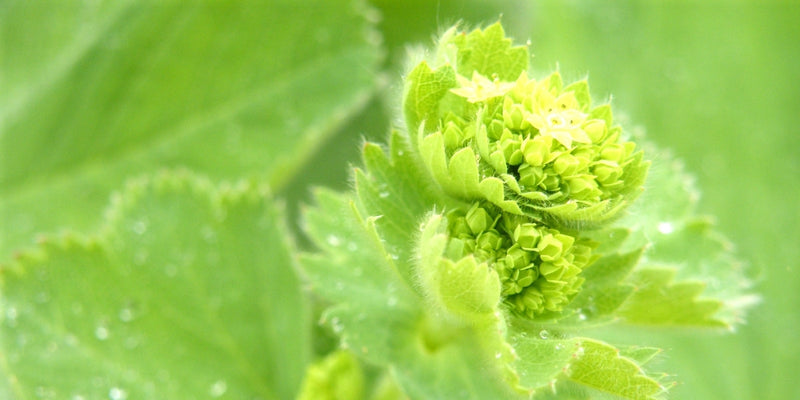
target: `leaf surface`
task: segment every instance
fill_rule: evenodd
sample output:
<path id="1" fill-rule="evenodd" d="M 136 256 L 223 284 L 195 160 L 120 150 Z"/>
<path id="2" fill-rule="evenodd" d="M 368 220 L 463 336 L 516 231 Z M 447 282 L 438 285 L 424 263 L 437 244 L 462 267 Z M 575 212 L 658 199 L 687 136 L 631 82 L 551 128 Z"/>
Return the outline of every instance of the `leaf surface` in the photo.
<path id="1" fill-rule="evenodd" d="M 134 181 L 114 202 L 101 235 L 85 236 L 72 233 L 46 241 L 2 270 L 2 320 L 0 338 L 3 371 L 14 399 L 65 398 L 244 398 L 284 399 L 294 397 L 310 354 L 309 311 L 294 269 L 294 260 L 278 213 L 260 188 L 248 184 L 218 189 L 208 181 L 181 172 L 160 174 L 152 179 Z"/>
<path id="2" fill-rule="evenodd" d="M 339 124 L 362 107 L 373 90 L 379 58 L 378 39 L 366 17 L 364 7 L 347 0 L 323 1 L 274 1 L 262 5 L 240 2 L 155 3 L 124 0 L 95 3 L 69 2 L 9 2 L 0 11 L 1 56 L 0 61 L 0 233 L 0 258 L 7 258 L 11 251 L 32 242 L 34 234 L 66 228 L 81 230 L 98 226 L 98 216 L 110 193 L 129 177 L 168 167 L 186 167 L 217 180 L 251 178 L 268 181 L 277 190 Z M 62 199 L 55 207 L 53 199 Z"/>
<path id="3" fill-rule="evenodd" d="M 456 398 L 465 399 L 508 398 L 514 395 L 504 378 L 506 371 L 497 364 L 494 351 L 497 344 L 489 339 L 497 336 L 496 325 L 473 327 L 443 323 L 425 309 L 424 302 L 407 276 L 412 260 L 400 258 L 388 251 L 375 226 L 387 217 L 363 217 L 353 201 L 344 195 L 326 191 L 317 191 L 317 207 L 307 209 L 307 231 L 324 253 L 310 254 L 303 259 L 304 269 L 314 289 L 330 306 L 324 313 L 323 321 L 332 331 L 340 336 L 342 345 L 369 362 L 387 367 L 394 372 L 397 381 L 410 398 Z"/>

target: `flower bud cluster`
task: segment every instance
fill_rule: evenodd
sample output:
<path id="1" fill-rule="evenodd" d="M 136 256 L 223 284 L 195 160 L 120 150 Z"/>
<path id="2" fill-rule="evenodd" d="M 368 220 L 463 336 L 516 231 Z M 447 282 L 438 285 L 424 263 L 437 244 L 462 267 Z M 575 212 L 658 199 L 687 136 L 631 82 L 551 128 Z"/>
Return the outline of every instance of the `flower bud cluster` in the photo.
<path id="1" fill-rule="evenodd" d="M 466 147 L 471 147 L 478 165 L 476 181 L 482 182 L 489 178 L 502 180 L 504 188 L 502 198 L 485 190 L 485 198 L 508 212 L 521 215 L 533 215 L 543 218 L 551 217 L 568 223 L 588 219 L 605 220 L 612 217 L 623 205 L 627 197 L 633 197 L 639 191 L 647 166 L 634 151 L 635 143 L 620 140 L 621 128 L 612 126 L 610 108 L 606 105 L 591 109 L 587 83 L 582 81 L 563 88 L 558 72 L 541 81 L 530 80 L 524 71 L 514 83 L 491 80 L 474 71 L 472 81 L 458 75 L 459 87 L 452 89 L 452 93 L 466 100 L 464 113 L 449 112 L 430 136 L 442 135 L 443 148 L 423 147 L 425 159 L 430 159 L 433 151 L 444 151 L 446 160 Z M 458 197 L 465 197 L 463 191 L 453 187 L 451 180 L 439 179 L 445 190 Z"/>
<path id="2" fill-rule="evenodd" d="M 532 222 L 527 218 L 510 214 L 487 202 L 475 202 L 468 211 L 454 210 L 448 214 L 448 230 L 450 239 L 445 252 L 446 257 L 455 260 L 470 256 L 475 257 L 478 262 L 486 263 L 497 272 L 501 282 L 501 295 L 512 309 L 531 318 L 548 311 L 556 312 L 561 310 L 579 290 L 584 280 L 579 274 L 591 262 L 591 248 L 588 243 L 554 229 Z"/>

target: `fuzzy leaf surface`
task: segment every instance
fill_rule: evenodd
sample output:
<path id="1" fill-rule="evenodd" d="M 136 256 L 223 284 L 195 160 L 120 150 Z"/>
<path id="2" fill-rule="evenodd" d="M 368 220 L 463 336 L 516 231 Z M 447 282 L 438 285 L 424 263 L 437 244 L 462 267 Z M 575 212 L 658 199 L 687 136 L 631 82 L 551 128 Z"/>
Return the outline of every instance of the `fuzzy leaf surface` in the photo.
<path id="1" fill-rule="evenodd" d="M 317 191 L 317 206 L 306 211 L 307 229 L 316 244 L 326 252 L 307 255 L 303 260 L 304 269 L 316 293 L 331 306 L 324 312 L 323 321 L 332 331 L 340 336 L 342 345 L 369 362 L 387 367 L 394 371 L 397 381 L 410 398 L 459 398 L 466 399 L 507 398 L 515 396 L 502 376 L 504 371 L 487 351 L 487 337 L 488 327 L 462 327 L 439 330 L 439 321 L 426 310 L 424 301 L 404 275 L 411 261 L 394 257 L 386 248 L 376 228 L 376 223 L 386 217 L 363 217 L 354 202 L 348 196 L 327 191 Z"/>
<path id="2" fill-rule="evenodd" d="M 214 397 L 284 399 L 294 397 L 310 356 L 309 311 L 294 269 L 294 260 L 278 212 L 261 189 L 248 184 L 220 189 L 209 182 L 184 173 L 165 173 L 148 180 L 136 180 L 114 201 L 101 234 L 86 236 L 72 233 L 48 240 L 2 269 L 2 323 L 0 327 L 0 355 L 4 377 L 14 399 L 63 398 L 210 398 Z"/>
<path id="3" fill-rule="evenodd" d="M 278 189 L 335 128 L 360 109 L 374 88 L 379 56 L 377 40 L 362 6 L 348 0 L 272 1 L 268 3 L 222 2 L 160 3 L 123 0 L 94 3 L 6 1 L 0 12 L 0 160 L 0 260 L 8 257 L 11 252 L 32 242 L 35 234 L 67 228 L 79 230 L 96 228 L 109 195 L 128 178 L 167 167 L 186 167 L 218 180 L 248 178 L 262 179 Z M 53 207 L 53 198 L 66 200 Z"/>

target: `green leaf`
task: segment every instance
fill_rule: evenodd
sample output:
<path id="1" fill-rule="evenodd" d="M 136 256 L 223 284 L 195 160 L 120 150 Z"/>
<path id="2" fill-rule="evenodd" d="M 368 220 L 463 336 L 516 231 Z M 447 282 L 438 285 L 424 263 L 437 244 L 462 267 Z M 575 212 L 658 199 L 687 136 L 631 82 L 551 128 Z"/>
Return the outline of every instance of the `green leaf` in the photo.
<path id="1" fill-rule="evenodd" d="M 90 5 L 80 2 L 11 2 L 2 6 L 0 80 L 0 215 L 0 258 L 7 258 L 13 250 L 31 243 L 34 234 L 66 228 L 80 230 L 97 228 L 99 213 L 110 195 L 126 178 L 168 167 L 188 167 L 215 180 L 253 178 L 267 181 L 277 190 L 340 124 L 360 109 L 374 90 L 379 60 L 379 43 L 362 5 L 348 0 L 279 1 L 260 4 L 245 2 L 166 2 L 108 1 Z M 55 208 L 52 199 L 64 199 Z"/>
<path id="2" fill-rule="evenodd" d="M 708 218 L 696 215 L 696 205 L 698 196 L 691 177 L 686 174 L 681 164 L 667 157 L 655 162 L 643 198 L 632 208 L 630 216 L 621 221 L 620 226 L 633 226 L 631 235 L 621 248 L 648 245 L 640 265 L 627 282 L 635 287 L 635 291 L 622 307 L 619 314 L 627 321 L 633 324 L 731 328 L 734 324 L 742 322 L 745 310 L 758 301 L 757 297 L 749 293 L 751 282 L 746 278 L 743 264 L 735 258 L 732 245 L 713 229 L 713 224 Z"/>
<path id="3" fill-rule="evenodd" d="M 394 257 L 375 226 L 388 216 L 364 218 L 354 202 L 345 195 L 321 190 L 316 193 L 317 206 L 306 210 L 307 231 L 316 244 L 325 253 L 309 254 L 303 258 L 304 269 L 315 293 L 331 306 L 323 314 L 323 322 L 341 338 L 342 345 L 370 363 L 385 366 L 393 370 L 398 383 L 411 398 L 456 398 L 465 399 L 508 398 L 513 395 L 507 380 L 512 376 L 498 363 L 511 355 L 499 340 L 500 322 L 493 318 L 479 326 L 471 326 L 443 319 L 427 311 L 423 298 L 403 271 L 411 271 L 413 260 Z M 369 197 L 365 190 L 359 195 Z M 413 242 L 402 245 L 412 246 Z"/>
<path id="4" fill-rule="evenodd" d="M 3 371 L 15 398 L 211 398 L 215 397 L 281 399 L 294 397 L 310 355 L 309 310 L 300 288 L 287 235 L 279 216 L 262 189 L 250 184 L 220 187 L 185 173 L 163 173 L 151 179 L 133 181 L 114 201 L 102 233 L 94 236 L 70 234 L 43 241 L 34 251 L 24 253 L 2 271 L 2 321 L 0 339 Z"/>
<path id="5" fill-rule="evenodd" d="M 458 47 L 458 64 L 456 69 L 461 76 L 470 77 L 476 72 L 486 77 L 497 76 L 500 80 L 513 81 L 519 77 L 521 71 L 527 71 L 530 57 L 526 46 L 513 46 L 512 40 L 506 37 L 502 25 L 497 22 L 482 30 L 478 29 L 465 35 L 461 34 L 454 37 L 452 42 Z M 442 46 L 450 45 L 445 42 Z"/>
<path id="6" fill-rule="evenodd" d="M 664 390 L 662 384 L 645 373 L 635 359 L 622 355 L 619 350 L 608 344 L 592 339 L 579 337 L 569 338 L 550 337 L 555 333 L 544 330 L 531 334 L 519 328 L 514 328 L 511 333 L 511 341 L 519 357 L 516 362 L 516 368 L 520 373 L 521 384 L 536 389 L 534 398 L 538 399 L 559 398 L 601 398 L 630 399 L 656 399 Z M 647 350 L 633 349 L 625 353 L 644 359 L 654 354 L 648 347 Z"/>
<path id="7" fill-rule="evenodd" d="M 440 102 L 449 92 L 452 88 L 456 87 L 456 73 L 451 65 L 436 66 L 433 70 L 427 62 L 420 62 L 408 75 L 405 80 L 406 83 L 403 104 L 406 123 L 413 140 L 416 139 L 413 135 L 421 124 L 428 122 L 425 126 L 425 131 L 432 131 L 439 127 L 432 123 L 440 118 Z"/>
<path id="8" fill-rule="evenodd" d="M 647 268 L 636 272 L 629 281 L 635 286 L 634 293 L 620 311 L 620 315 L 630 322 L 639 324 L 656 325 L 726 327 L 727 323 L 715 318 L 715 313 L 724 305 L 720 300 L 700 298 L 700 294 L 704 291 L 706 284 L 702 281 L 693 281 L 689 280 L 674 282 L 675 268 Z"/>

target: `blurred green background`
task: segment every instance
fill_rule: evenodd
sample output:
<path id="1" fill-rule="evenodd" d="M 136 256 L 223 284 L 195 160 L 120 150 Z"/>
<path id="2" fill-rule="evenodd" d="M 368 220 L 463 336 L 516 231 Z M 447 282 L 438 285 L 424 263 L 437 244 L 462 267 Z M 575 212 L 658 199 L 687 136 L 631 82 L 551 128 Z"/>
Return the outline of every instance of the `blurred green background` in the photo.
<path id="1" fill-rule="evenodd" d="M 800 2 L 764 2 L 718 1 L 705 2 L 595 1 L 401 1 L 379 0 L 372 2 L 383 13 L 379 25 L 387 50 L 386 65 L 390 96 L 395 94 L 407 43 L 429 45 L 433 35 L 459 19 L 471 27 L 501 19 L 518 44 L 530 39 L 535 70 L 543 74 L 557 67 L 568 80 L 588 76 L 593 95 L 600 100 L 612 95 L 616 115 L 625 119 L 628 129 L 643 129 L 650 140 L 684 160 L 702 192 L 700 212 L 715 216 L 720 231 L 735 243 L 739 257 L 748 265 L 763 300 L 734 334 L 688 330 L 657 332 L 635 328 L 617 338 L 620 342 L 657 345 L 667 349 L 660 367 L 674 374 L 679 383 L 670 396 L 677 399 L 800 399 L 797 368 L 800 363 L 800 260 L 800 133 Z M 326 150 L 327 159 L 318 159 L 287 188 L 289 199 L 304 200 L 309 183 L 347 188 L 346 164 L 358 158 L 357 145 L 362 139 L 381 140 L 385 137 L 387 116 L 396 108 L 396 97 L 377 98 L 333 139 L 338 151 Z"/>
<path id="2" fill-rule="evenodd" d="M 657 332 L 636 328 L 616 334 L 616 342 L 656 345 L 666 349 L 659 368 L 676 374 L 672 399 L 800 399 L 796 368 L 800 365 L 800 227 L 800 138 L 796 132 L 800 119 L 800 1 L 674 1 L 355 0 L 350 8 L 325 0 L 273 0 L 266 2 L 188 2 L 185 9 L 176 3 L 45 1 L 0 1 L 0 151 L 0 178 L 11 176 L 28 185 L 16 191 L 12 181 L 0 180 L 0 200 L 26 207 L 29 193 L 45 205 L 44 218 L 61 217 L 43 230 L 64 226 L 87 231 L 98 222 L 85 216 L 101 216 L 109 191 L 121 188 L 125 178 L 162 167 L 187 166 L 216 179 L 254 178 L 271 180 L 288 207 L 295 228 L 298 205 L 309 201 L 309 187 L 319 185 L 342 189 L 349 188 L 348 165 L 358 164 L 359 144 L 365 139 L 383 141 L 396 112 L 407 45 L 430 45 L 434 35 L 459 20 L 469 27 L 501 21 L 519 44 L 530 40 L 535 72 L 541 75 L 558 67 L 567 81 L 587 77 L 598 101 L 612 96 L 616 116 L 630 130 L 641 130 L 664 151 L 683 159 L 703 192 L 699 211 L 716 216 L 720 231 L 730 238 L 755 281 L 762 300 L 735 334 L 688 330 Z M 5 237 L 13 229 L 11 208 L 0 210 L 0 247 L 32 238 Z M 15 92 L 25 94 L 32 82 L 48 89 L 17 116 Z M 185 51 L 148 54 L 150 47 L 167 40 Z M 43 70 L 72 65 L 74 75 L 55 75 L 53 88 Z M 382 39 L 381 79 L 374 79 L 379 45 L 370 33 L 373 27 Z M 49 209 L 54 198 L 63 207 L 86 208 L 72 220 L 58 208 Z M 157 137 L 176 129 L 188 138 L 186 143 Z M 132 145 L 136 151 L 111 154 L 107 150 Z M 58 162 L 79 165 L 62 175 Z M 287 116 L 315 116 L 318 121 L 293 120 Z M 357 11 L 367 3 L 375 9 L 364 16 Z M 233 100 L 231 109 L 216 109 L 222 101 Z M 33 151 L 13 147 L 14 143 L 30 144 Z M 93 200 L 87 203 L 70 196 L 76 193 Z M 138 134 L 128 138 L 114 135 L 130 131 Z M 255 142 L 227 143 L 241 137 Z M 65 54 L 76 58 L 49 59 L 55 55 Z M 28 164 L 13 162 L 20 153 Z M 36 174 L 50 165 L 52 174 Z M 141 78 L 132 83 L 124 73 Z"/>

